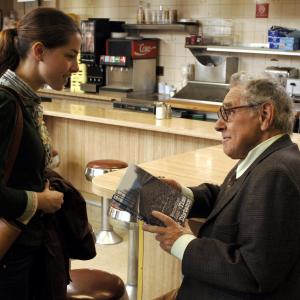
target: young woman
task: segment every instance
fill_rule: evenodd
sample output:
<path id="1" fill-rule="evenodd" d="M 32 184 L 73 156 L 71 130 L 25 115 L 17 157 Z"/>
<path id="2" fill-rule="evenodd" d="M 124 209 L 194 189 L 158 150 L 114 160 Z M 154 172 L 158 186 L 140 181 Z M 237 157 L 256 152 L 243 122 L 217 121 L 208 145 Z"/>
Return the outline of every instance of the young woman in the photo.
<path id="1" fill-rule="evenodd" d="M 62 287 L 55 287 L 56 291 L 49 289 L 49 280 L 46 276 L 45 259 L 48 249 L 49 236 L 45 235 L 45 217 L 59 210 L 63 202 L 63 194 L 57 191 L 51 190 L 44 177 L 44 168 L 51 163 L 51 155 L 52 151 L 49 137 L 43 120 L 39 97 L 35 91 L 47 84 L 54 89 L 61 90 L 71 74 L 78 71 L 77 56 L 80 49 L 81 39 L 80 31 L 72 19 L 61 11 L 51 8 L 39 8 L 33 10 L 23 17 L 16 29 L 3 30 L 0 34 L 0 86 L 6 86 L 16 91 L 19 97 L 23 114 L 23 133 L 18 153 L 10 176 L 7 183 L 3 184 L 4 166 L 9 157 L 8 149 L 13 138 L 13 132 L 16 115 L 15 99 L 5 91 L 0 89 L 0 217 L 9 220 L 15 220 L 24 224 L 22 233 L 0 262 L 0 300 L 63 299 L 64 295 L 55 296 L 56 293 L 65 293 L 67 282 L 61 282 Z M 63 259 L 61 269 L 65 268 Z"/>

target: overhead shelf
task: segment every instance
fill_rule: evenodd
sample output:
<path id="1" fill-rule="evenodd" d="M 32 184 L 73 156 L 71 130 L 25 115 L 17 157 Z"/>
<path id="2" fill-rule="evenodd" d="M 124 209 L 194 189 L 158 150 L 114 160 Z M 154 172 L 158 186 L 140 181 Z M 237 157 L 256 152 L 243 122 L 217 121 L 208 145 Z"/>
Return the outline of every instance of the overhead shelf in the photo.
<path id="1" fill-rule="evenodd" d="M 290 56 L 299 56 L 300 58 L 300 51 L 287 51 L 279 49 L 259 48 L 252 47 L 226 46 L 204 45 L 188 45 L 185 47 L 194 50 L 199 49 L 199 51 L 216 52 L 224 52 L 235 53 L 256 54 L 271 55 Z"/>
<path id="2" fill-rule="evenodd" d="M 146 30 L 157 31 L 178 31 L 187 32 L 190 34 L 198 34 L 199 27 L 199 23 L 195 24 L 181 24 L 177 23 L 175 24 L 124 24 L 123 26 L 126 31 L 133 32 L 131 31 L 137 32 Z"/>

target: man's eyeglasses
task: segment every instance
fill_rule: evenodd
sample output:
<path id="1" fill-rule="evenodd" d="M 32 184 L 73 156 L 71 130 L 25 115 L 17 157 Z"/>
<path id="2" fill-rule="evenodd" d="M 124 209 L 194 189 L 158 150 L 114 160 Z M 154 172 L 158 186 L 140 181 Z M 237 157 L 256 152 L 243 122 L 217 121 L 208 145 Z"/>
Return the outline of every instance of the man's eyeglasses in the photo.
<path id="1" fill-rule="evenodd" d="M 240 106 L 230 107 L 231 108 L 226 108 L 223 106 L 222 105 L 217 113 L 219 119 L 221 118 L 226 122 L 228 121 L 230 117 L 235 111 L 235 110 L 243 108 L 250 108 L 255 107 L 263 104 L 261 103 L 257 104 L 253 104 Z"/>

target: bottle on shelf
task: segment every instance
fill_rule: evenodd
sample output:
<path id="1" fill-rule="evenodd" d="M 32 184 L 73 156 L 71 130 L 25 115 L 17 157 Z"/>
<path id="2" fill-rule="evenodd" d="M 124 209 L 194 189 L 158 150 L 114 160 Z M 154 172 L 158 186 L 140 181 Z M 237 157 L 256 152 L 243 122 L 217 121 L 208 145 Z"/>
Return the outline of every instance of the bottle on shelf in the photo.
<path id="1" fill-rule="evenodd" d="M 152 12 L 150 8 L 150 4 L 149 1 L 146 5 L 146 7 L 144 11 L 145 19 L 145 24 L 151 24 L 152 22 Z"/>
<path id="2" fill-rule="evenodd" d="M 139 6 L 137 12 L 137 24 L 144 24 L 145 22 L 145 12 L 143 6 L 143 1 L 139 1 Z"/>
<path id="3" fill-rule="evenodd" d="M 164 12 L 163 7 L 161 4 L 159 7 L 157 19 L 157 23 L 160 24 L 164 24 Z"/>
<path id="4" fill-rule="evenodd" d="M 165 9 L 163 13 L 163 24 L 169 24 L 169 10 L 167 9 Z"/>

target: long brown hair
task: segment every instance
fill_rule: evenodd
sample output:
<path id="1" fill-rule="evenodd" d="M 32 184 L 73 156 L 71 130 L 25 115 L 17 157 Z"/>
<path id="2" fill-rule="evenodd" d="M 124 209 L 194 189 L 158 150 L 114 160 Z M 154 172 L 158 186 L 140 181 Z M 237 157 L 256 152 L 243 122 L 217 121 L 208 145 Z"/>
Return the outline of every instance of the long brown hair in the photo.
<path id="1" fill-rule="evenodd" d="M 39 41 L 46 47 L 50 49 L 66 45 L 69 41 L 70 36 L 76 33 L 80 33 L 80 30 L 72 18 L 61 11 L 53 8 L 45 7 L 41 7 L 33 10 L 24 16 L 19 23 L 16 29 L 8 29 L 0 32 L 0 76 L 8 69 L 15 70 L 19 63 L 20 59 L 26 58 L 31 45 L 35 42 Z"/>

